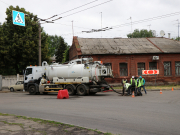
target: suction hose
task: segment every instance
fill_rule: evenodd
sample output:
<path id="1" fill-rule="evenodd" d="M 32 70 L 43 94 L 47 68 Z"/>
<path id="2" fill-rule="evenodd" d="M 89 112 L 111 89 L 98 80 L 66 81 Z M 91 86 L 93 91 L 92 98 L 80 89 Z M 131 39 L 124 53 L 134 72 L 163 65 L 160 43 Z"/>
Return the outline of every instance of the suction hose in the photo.
<path id="1" fill-rule="evenodd" d="M 119 94 L 123 94 L 122 93 L 118 92 L 115 90 L 114 90 L 112 86 L 111 86 L 104 80 L 105 83 L 115 92 Z"/>

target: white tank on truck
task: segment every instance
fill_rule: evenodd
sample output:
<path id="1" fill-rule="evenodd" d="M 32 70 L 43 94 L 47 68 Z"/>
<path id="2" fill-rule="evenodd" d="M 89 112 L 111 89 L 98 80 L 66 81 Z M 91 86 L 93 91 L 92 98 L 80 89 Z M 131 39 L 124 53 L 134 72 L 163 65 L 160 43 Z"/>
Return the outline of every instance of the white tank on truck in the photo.
<path id="1" fill-rule="evenodd" d="M 42 66 L 34 67 L 36 66 L 27 67 L 26 69 L 24 83 L 24 89 L 30 93 L 30 94 L 43 93 L 54 92 L 60 89 L 60 88 L 64 89 L 68 89 L 69 94 L 72 95 L 77 94 L 79 95 L 94 94 L 101 91 L 106 90 L 110 87 L 105 83 L 105 82 L 104 78 L 108 78 L 113 77 L 112 73 L 111 66 L 105 65 L 103 65 L 101 61 L 94 61 L 94 63 L 92 58 L 83 58 L 79 59 L 73 60 L 66 64 L 62 64 L 54 63 L 50 65 L 49 66 L 47 62 L 42 62 Z"/>

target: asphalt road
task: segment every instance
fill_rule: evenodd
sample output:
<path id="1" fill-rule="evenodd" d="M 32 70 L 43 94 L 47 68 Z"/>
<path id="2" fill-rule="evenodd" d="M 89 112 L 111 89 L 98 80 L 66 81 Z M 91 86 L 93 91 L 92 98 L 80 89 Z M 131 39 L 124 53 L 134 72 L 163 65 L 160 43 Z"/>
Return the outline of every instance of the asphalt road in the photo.
<path id="1" fill-rule="evenodd" d="M 93 129 L 97 129 L 104 132 L 109 132 L 114 134 L 129 135 L 131 134 L 136 135 L 142 135 L 146 134 L 151 135 L 180 135 L 180 90 L 175 90 L 173 91 L 163 91 L 163 95 L 158 91 L 148 91 L 147 95 L 140 96 L 133 98 L 129 96 L 121 96 L 113 92 L 99 93 L 94 96 L 72 96 L 68 99 L 57 99 L 57 94 L 51 95 L 30 95 L 27 93 L 0 93 L 0 112 L 19 115 L 52 120 L 60 122 L 89 128 Z"/>

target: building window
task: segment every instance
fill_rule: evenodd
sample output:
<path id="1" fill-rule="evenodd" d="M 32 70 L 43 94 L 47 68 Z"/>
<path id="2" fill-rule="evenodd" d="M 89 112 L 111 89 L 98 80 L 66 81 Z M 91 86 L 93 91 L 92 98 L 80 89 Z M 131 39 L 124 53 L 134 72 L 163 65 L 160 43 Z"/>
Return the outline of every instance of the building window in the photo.
<path id="1" fill-rule="evenodd" d="M 142 70 L 145 70 L 145 63 L 138 63 L 138 76 L 142 75 Z"/>
<path id="2" fill-rule="evenodd" d="M 175 73 L 176 75 L 180 75 L 180 62 L 175 62 Z"/>
<path id="3" fill-rule="evenodd" d="M 128 76 L 128 68 L 127 63 L 119 63 L 120 71 L 120 76 Z"/>
<path id="4" fill-rule="evenodd" d="M 171 62 L 164 62 L 164 76 L 170 76 L 171 74 Z"/>
<path id="5" fill-rule="evenodd" d="M 157 62 L 149 62 L 149 70 L 156 70 L 157 68 Z"/>

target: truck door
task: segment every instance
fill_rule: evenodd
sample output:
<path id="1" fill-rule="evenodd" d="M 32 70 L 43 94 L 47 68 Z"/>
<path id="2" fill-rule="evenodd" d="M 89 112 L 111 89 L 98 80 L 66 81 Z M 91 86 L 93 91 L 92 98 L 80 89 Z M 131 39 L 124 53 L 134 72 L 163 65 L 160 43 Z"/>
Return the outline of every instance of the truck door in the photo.
<path id="1" fill-rule="evenodd" d="M 27 83 L 28 81 L 33 79 L 33 73 L 32 75 L 33 68 L 27 68 L 25 72 L 24 79 L 24 83 Z"/>

